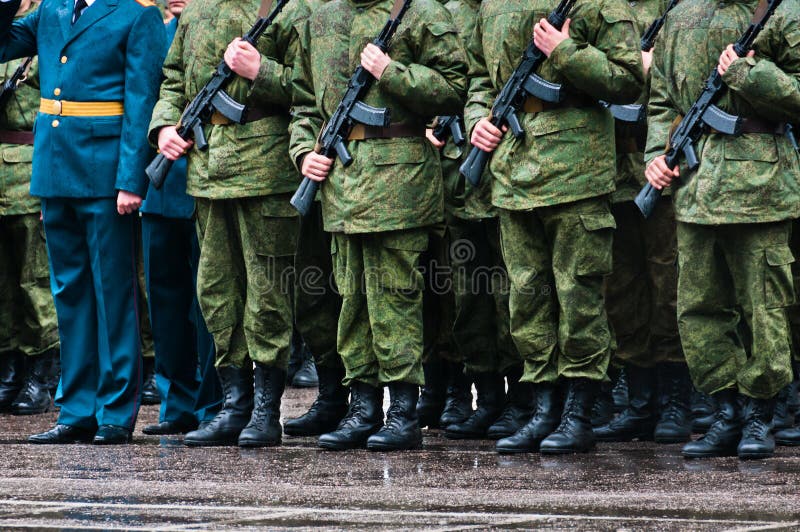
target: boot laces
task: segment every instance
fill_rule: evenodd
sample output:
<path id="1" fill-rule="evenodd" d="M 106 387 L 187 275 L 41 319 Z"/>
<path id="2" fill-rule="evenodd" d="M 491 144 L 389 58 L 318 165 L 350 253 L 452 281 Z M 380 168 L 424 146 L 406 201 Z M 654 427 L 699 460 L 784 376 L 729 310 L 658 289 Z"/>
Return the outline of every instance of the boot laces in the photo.
<path id="1" fill-rule="evenodd" d="M 390 405 L 386 417 L 385 430 L 396 432 L 402 430 L 403 419 L 401 403 L 397 401 L 390 402 Z"/>

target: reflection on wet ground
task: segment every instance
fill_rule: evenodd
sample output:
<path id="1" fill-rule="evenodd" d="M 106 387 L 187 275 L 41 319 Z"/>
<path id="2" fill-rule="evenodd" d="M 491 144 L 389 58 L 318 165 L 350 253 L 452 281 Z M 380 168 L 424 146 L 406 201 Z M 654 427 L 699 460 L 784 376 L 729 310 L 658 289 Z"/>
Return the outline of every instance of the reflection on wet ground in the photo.
<path id="1" fill-rule="evenodd" d="M 134 445 L 115 447 L 71 446 L 41 447 L 24 444 L 25 436 L 50 426 L 55 414 L 20 418 L 0 415 L 0 439 L 4 443 L 0 457 L 0 526 L 7 527 L 194 528 L 284 528 L 295 527 L 398 528 L 421 527 L 445 530 L 478 527 L 614 530 L 619 529 L 747 529 L 800 528 L 800 449 L 781 448 L 775 458 L 760 462 L 741 462 L 735 458 L 685 462 L 679 455 L 680 445 L 658 446 L 651 443 L 601 444 L 596 453 L 578 456 L 544 457 L 539 455 L 501 456 L 493 452 L 492 442 L 455 442 L 444 439 L 438 431 L 426 431 L 424 450 L 396 454 L 369 453 L 365 451 L 335 453 L 319 450 L 311 438 L 286 438 L 282 447 L 252 450 L 234 448 L 190 449 L 182 446 L 180 437 L 150 437 L 137 432 Z M 284 407 L 286 417 L 296 415 L 313 400 L 314 391 L 289 389 Z M 157 407 L 142 410 L 139 427 L 156 419 Z"/>

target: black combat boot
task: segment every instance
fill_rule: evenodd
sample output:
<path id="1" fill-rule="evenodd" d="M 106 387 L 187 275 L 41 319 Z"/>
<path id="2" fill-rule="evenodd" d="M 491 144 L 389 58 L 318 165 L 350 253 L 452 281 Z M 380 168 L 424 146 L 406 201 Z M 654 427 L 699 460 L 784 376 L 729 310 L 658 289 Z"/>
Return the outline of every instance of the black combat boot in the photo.
<path id="1" fill-rule="evenodd" d="M 608 423 L 614 418 L 614 404 L 612 394 L 613 383 L 609 381 L 603 381 L 601 385 L 593 406 L 591 414 L 591 422 L 593 427 L 599 427 Z"/>
<path id="2" fill-rule="evenodd" d="M 790 392 L 787 402 L 789 410 L 794 416 L 796 420 L 800 419 L 800 362 L 794 361 L 793 366 L 794 379 L 790 386 Z"/>
<path id="3" fill-rule="evenodd" d="M 737 446 L 740 440 L 742 432 L 738 392 L 734 389 L 727 389 L 714 394 L 713 398 L 717 407 L 713 423 L 704 436 L 697 440 L 688 443 L 682 448 L 682 453 L 685 458 L 702 458 L 728 456 L 737 455 Z"/>
<path id="4" fill-rule="evenodd" d="M 282 436 L 282 428 L 280 424 L 280 407 L 286 381 L 286 372 L 280 368 L 255 362 L 254 383 L 254 404 L 250 420 L 246 427 L 239 433 L 238 442 L 239 447 L 264 447 L 280 445 Z"/>
<path id="5" fill-rule="evenodd" d="M 612 442 L 639 440 L 652 440 L 655 426 L 657 420 L 655 411 L 657 386 L 656 375 L 652 368 L 642 368 L 631 365 L 627 365 L 624 372 L 627 381 L 628 405 L 617 417 L 605 425 L 594 429 L 595 436 L 599 441 Z"/>
<path id="6" fill-rule="evenodd" d="M 416 408 L 416 413 L 419 420 L 420 427 L 439 428 L 439 422 L 445 406 L 446 396 L 446 378 L 444 370 L 444 364 L 440 357 L 434 355 L 430 361 L 423 363 L 423 368 L 425 384 L 422 387 L 418 402 Z"/>
<path id="7" fill-rule="evenodd" d="M 312 354 L 304 343 L 303 356 L 303 361 L 300 367 L 295 373 L 291 382 L 291 386 L 297 388 L 311 388 L 319 386 L 319 380 L 318 371 Z"/>
<path id="8" fill-rule="evenodd" d="M 160 404 L 161 398 L 157 388 L 155 366 L 155 361 L 154 357 L 143 357 L 143 384 L 141 396 L 141 401 L 143 405 L 147 405 Z"/>
<path id="9" fill-rule="evenodd" d="M 27 364 L 25 380 L 21 389 L 11 406 L 11 410 L 14 415 L 30 415 L 43 413 L 49 411 L 53 405 L 53 401 L 49 391 L 49 384 L 55 369 L 55 350 L 50 350 L 37 356 L 27 357 Z"/>
<path id="10" fill-rule="evenodd" d="M 218 367 L 217 371 L 223 391 L 224 400 L 222 408 L 212 420 L 197 430 L 187 433 L 184 439 L 184 443 L 189 446 L 212 446 L 237 445 L 239 435 L 250 420 L 253 407 L 253 378 L 250 363 L 246 362 L 247 368 L 238 368 L 231 366 Z"/>
<path id="11" fill-rule="evenodd" d="M 713 398 L 706 394 L 695 389 L 692 394 L 691 401 L 692 429 L 693 433 L 703 433 L 707 432 L 715 420 L 717 408 Z"/>
<path id="12" fill-rule="evenodd" d="M 522 367 L 515 367 L 507 375 L 508 388 L 505 405 L 501 414 L 487 430 L 487 438 L 495 440 L 508 437 L 516 433 L 530 420 L 534 413 L 534 400 L 533 385 L 529 383 L 519 382 L 523 372 Z"/>
<path id="13" fill-rule="evenodd" d="M 610 373 L 617 373 L 612 379 L 614 384 L 612 390 L 612 395 L 614 406 L 614 411 L 617 413 L 622 412 L 628 405 L 629 386 L 628 381 L 627 369 L 623 368 L 615 372 L 610 370 Z"/>
<path id="14" fill-rule="evenodd" d="M 367 449 L 371 451 L 380 451 L 384 452 L 416 449 L 422 445 L 422 436 L 416 412 L 416 405 L 419 393 L 419 386 L 404 382 L 393 382 L 389 384 L 390 402 L 385 425 L 377 432 L 369 437 L 367 441 Z"/>
<path id="15" fill-rule="evenodd" d="M 742 414 L 744 421 L 742 436 L 737 449 L 739 459 L 761 459 L 773 456 L 775 448 L 775 441 L 772 435 L 771 428 L 776 401 L 774 397 L 769 399 L 762 399 L 746 398 Z"/>
<path id="16" fill-rule="evenodd" d="M 665 363 L 659 367 L 658 373 L 660 382 L 661 397 L 659 418 L 653 434 L 655 442 L 660 444 L 681 443 L 690 440 L 691 432 L 690 397 L 693 389 L 686 364 L 682 363 Z"/>
<path id="17" fill-rule="evenodd" d="M 793 384 L 791 383 L 780 391 L 776 399 L 772 423 L 772 431 L 778 431 L 793 427 L 795 417 L 789 406 L 789 400 Z"/>
<path id="18" fill-rule="evenodd" d="M 473 412 L 472 403 L 473 399 L 472 392 L 472 380 L 465 372 L 463 364 L 458 362 L 445 362 L 448 386 L 447 387 L 445 405 L 439 420 L 439 426 L 443 427 L 464 422 Z"/>
<path id="19" fill-rule="evenodd" d="M 485 439 L 487 435 L 487 430 L 500 415 L 505 398 L 503 377 L 496 373 L 475 373 L 474 380 L 477 392 L 477 409 L 463 422 L 447 426 L 445 430 L 445 437 L 452 439 Z"/>
<path id="20" fill-rule="evenodd" d="M 544 454 L 565 454 L 590 451 L 595 445 L 595 439 L 590 420 L 591 409 L 601 382 L 582 378 L 575 379 L 567 379 L 567 395 L 559 426 L 540 443 L 540 452 Z"/>
<path id="21" fill-rule="evenodd" d="M 373 386 L 355 380 L 351 386 L 351 393 L 350 404 L 346 415 L 341 421 L 333 432 L 321 435 L 319 439 L 319 446 L 328 450 L 345 450 L 365 447 L 369 437 L 380 430 L 383 425 L 383 388 Z"/>
<path id="22" fill-rule="evenodd" d="M 16 398 L 22 388 L 25 373 L 24 360 L 24 355 L 17 351 L 11 351 L 0 355 L 0 412 L 9 410 L 13 402 Z"/>
<path id="23" fill-rule="evenodd" d="M 341 420 L 347 414 L 349 390 L 341 384 L 345 374 L 343 366 L 337 366 L 332 368 L 319 366 L 317 370 L 319 378 L 319 389 L 317 398 L 306 413 L 299 417 L 285 421 L 284 426 L 284 433 L 293 436 L 317 436 L 335 430 Z"/>
<path id="24" fill-rule="evenodd" d="M 525 425 L 514 434 L 499 440 L 496 444 L 496 451 L 502 454 L 510 454 L 532 452 L 538 452 L 541 441 L 556 429 L 561 417 L 561 402 L 557 392 L 557 385 L 553 383 L 538 383 L 533 386 L 534 392 L 535 409 L 532 417 Z"/>

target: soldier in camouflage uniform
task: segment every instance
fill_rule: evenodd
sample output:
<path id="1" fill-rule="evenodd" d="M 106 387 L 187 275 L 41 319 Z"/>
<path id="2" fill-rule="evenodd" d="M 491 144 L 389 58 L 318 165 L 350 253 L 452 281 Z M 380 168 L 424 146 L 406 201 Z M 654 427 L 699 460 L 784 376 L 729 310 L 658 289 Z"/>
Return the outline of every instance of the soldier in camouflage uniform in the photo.
<path id="1" fill-rule="evenodd" d="M 782 131 L 784 122 L 800 115 L 800 7 L 797 2 L 783 2 L 746 58 L 738 58 L 730 45 L 745 31 L 759 3 L 755 0 L 722 3 L 709 0 L 684 0 L 671 12 L 654 54 L 647 148 L 647 180 L 659 189 L 674 183 L 673 201 L 678 224 L 677 233 L 679 254 L 678 323 L 684 350 L 695 387 L 714 396 L 719 407 L 714 423 L 704 437 L 683 447 L 686 458 L 737 454 L 742 458 L 760 458 L 772 455 L 775 446 L 770 431 L 776 393 L 791 381 L 791 345 L 786 309 L 795 300 L 791 270 L 794 259 L 789 244 L 791 220 L 800 216 L 800 158 Z M 663 153 L 671 123 L 689 109 L 711 71 L 716 66 L 728 88 L 718 104 L 721 109 L 744 118 L 742 136 L 734 137 L 713 132 L 702 137 L 696 146 L 701 165 L 692 173 L 683 165 L 675 173 L 665 166 Z M 741 323 L 747 326 L 749 338 L 743 337 Z"/>
<path id="2" fill-rule="evenodd" d="M 594 431 L 599 441 L 628 441 L 636 438 L 665 443 L 676 443 L 688 440 L 692 431 L 688 403 L 692 390 L 678 332 L 676 305 L 677 275 L 677 248 L 674 213 L 670 196 L 664 197 L 651 217 L 645 220 L 633 202 L 637 192 L 645 182 L 643 156 L 647 125 L 616 121 L 617 171 L 617 189 L 612 195 L 612 209 L 617 225 L 613 246 L 613 272 L 606 280 L 605 291 L 607 312 L 618 343 L 613 359 L 624 367 L 628 385 L 628 405 L 617 418 Z M 644 34 L 651 23 L 665 11 L 668 0 L 646 0 L 631 4 L 639 35 Z M 652 50 L 643 53 L 643 59 L 647 70 L 652 56 Z M 646 91 L 639 103 L 646 103 Z"/>
<path id="3" fill-rule="evenodd" d="M 489 0 L 482 3 L 478 22 L 468 49 L 470 56 L 470 87 L 465 119 L 474 146 L 494 154 L 489 165 L 493 205 L 499 209 L 502 247 L 511 282 L 510 305 L 512 337 L 526 363 L 522 381 L 534 383 L 537 402 L 534 415 L 515 435 L 497 441 L 497 451 L 507 453 L 540 451 L 555 454 L 589 450 L 595 445 L 589 415 L 600 382 L 604 379 L 614 343 L 604 306 L 602 286 L 604 276 L 610 274 L 614 219 L 610 212 L 608 196 L 615 188 L 614 136 L 612 116 L 595 103 L 599 99 L 617 103 L 633 102 L 643 89 L 643 71 L 636 30 L 628 4 L 620 0 L 577 0 L 565 28 L 557 30 L 543 19 L 553 9 L 553 1 L 537 0 L 530 2 Z M 532 29 L 535 42 L 548 58 L 538 72 L 543 79 L 562 84 L 569 96 L 561 104 L 548 104 L 529 97 L 519 118 L 526 135 L 519 140 L 494 127 L 487 118 L 492 103 L 530 42 Z M 564 404 L 557 395 L 557 382 L 563 381 L 568 393 Z"/>
<path id="4" fill-rule="evenodd" d="M 34 414 L 48 411 L 52 406 L 52 398 L 48 389 L 49 382 L 57 371 L 58 345 L 58 331 L 50 284 L 47 254 L 42 225 L 39 218 L 40 202 L 29 194 L 33 148 L 33 124 L 39 105 L 39 90 L 36 58 L 23 81 L 0 112 L 0 239 L 0 411 L 10 410 L 15 414 Z M 23 60 L 16 60 L 0 66 L 0 83 L 11 77 Z M 17 19 L 38 8 L 38 3 L 22 2 Z"/>
<path id="5" fill-rule="evenodd" d="M 225 396 L 223 408 L 209 424 L 185 436 L 186 445 L 219 445 L 262 446 L 277 445 L 281 442 L 280 403 L 285 384 L 292 327 L 292 259 L 296 246 L 298 218 L 288 201 L 299 180 L 288 158 L 288 128 L 291 97 L 291 68 L 296 52 L 294 25 L 309 12 L 305 2 L 290 2 L 258 42 L 258 50 L 238 38 L 256 21 L 259 1 L 243 3 L 230 0 L 195 0 L 185 9 L 164 67 L 165 78 L 150 127 L 150 138 L 169 159 L 177 158 L 191 146 L 176 135 L 174 127 L 185 105 L 210 78 L 221 56 L 238 76 L 227 88 L 229 95 L 250 108 L 244 124 L 234 124 L 216 114 L 205 129 L 209 147 L 205 152 L 192 148 L 188 156 L 187 192 L 196 198 L 201 251 L 198 274 L 198 299 L 209 330 L 214 337 L 217 369 Z"/>
<path id="6" fill-rule="evenodd" d="M 386 55 L 370 42 L 387 19 L 393 2 L 389 0 L 333 0 L 315 10 L 301 34 L 303 53 L 295 71 L 295 118 L 292 124 L 291 156 L 304 175 L 323 182 L 321 188 L 324 227 L 333 234 L 332 252 L 336 282 L 343 299 L 336 341 L 346 369 L 344 384 L 351 387 L 351 407 L 336 431 L 321 436 L 320 445 L 331 450 L 364 446 L 374 451 L 412 448 L 422 444 L 415 409 L 422 378 L 423 275 L 416 269 L 428 245 L 431 227 L 443 219 L 441 170 L 435 150 L 425 139 L 425 125 L 435 114 L 459 112 L 464 94 L 466 69 L 464 54 L 447 11 L 434 0 L 414 0 Z M 352 72 L 359 63 L 359 51 L 362 65 L 378 80 L 364 99 L 366 104 L 391 109 L 393 124 L 387 129 L 357 127 L 347 146 L 355 161 L 347 168 L 313 152 L 317 134 L 340 100 Z M 383 422 L 382 399 L 384 385 L 389 385 L 391 400 L 386 426 Z"/>

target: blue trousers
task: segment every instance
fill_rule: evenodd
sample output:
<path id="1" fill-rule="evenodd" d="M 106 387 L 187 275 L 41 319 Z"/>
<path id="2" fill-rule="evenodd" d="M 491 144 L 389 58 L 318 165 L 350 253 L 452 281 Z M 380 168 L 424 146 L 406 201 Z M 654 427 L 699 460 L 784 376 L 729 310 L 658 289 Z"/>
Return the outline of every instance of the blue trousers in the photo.
<path id="1" fill-rule="evenodd" d="M 156 383 L 161 397 L 160 421 L 199 422 L 211 420 L 221 406 L 222 392 L 214 366 L 215 354 L 213 338 L 206 328 L 196 297 L 196 283 L 199 254 L 199 245 L 194 221 L 151 214 L 142 214 L 142 234 L 146 285 L 155 352 Z"/>
<path id="2" fill-rule="evenodd" d="M 135 217 L 117 215 L 115 198 L 87 199 L 61 198 L 43 198 L 41 204 L 49 258 L 52 290 L 56 309 L 61 345 L 62 376 L 55 402 L 61 407 L 58 423 L 94 430 L 97 425 L 113 425 L 133 430 L 139 409 L 142 378 L 142 368 L 137 305 L 138 300 L 136 266 L 137 251 Z"/>

